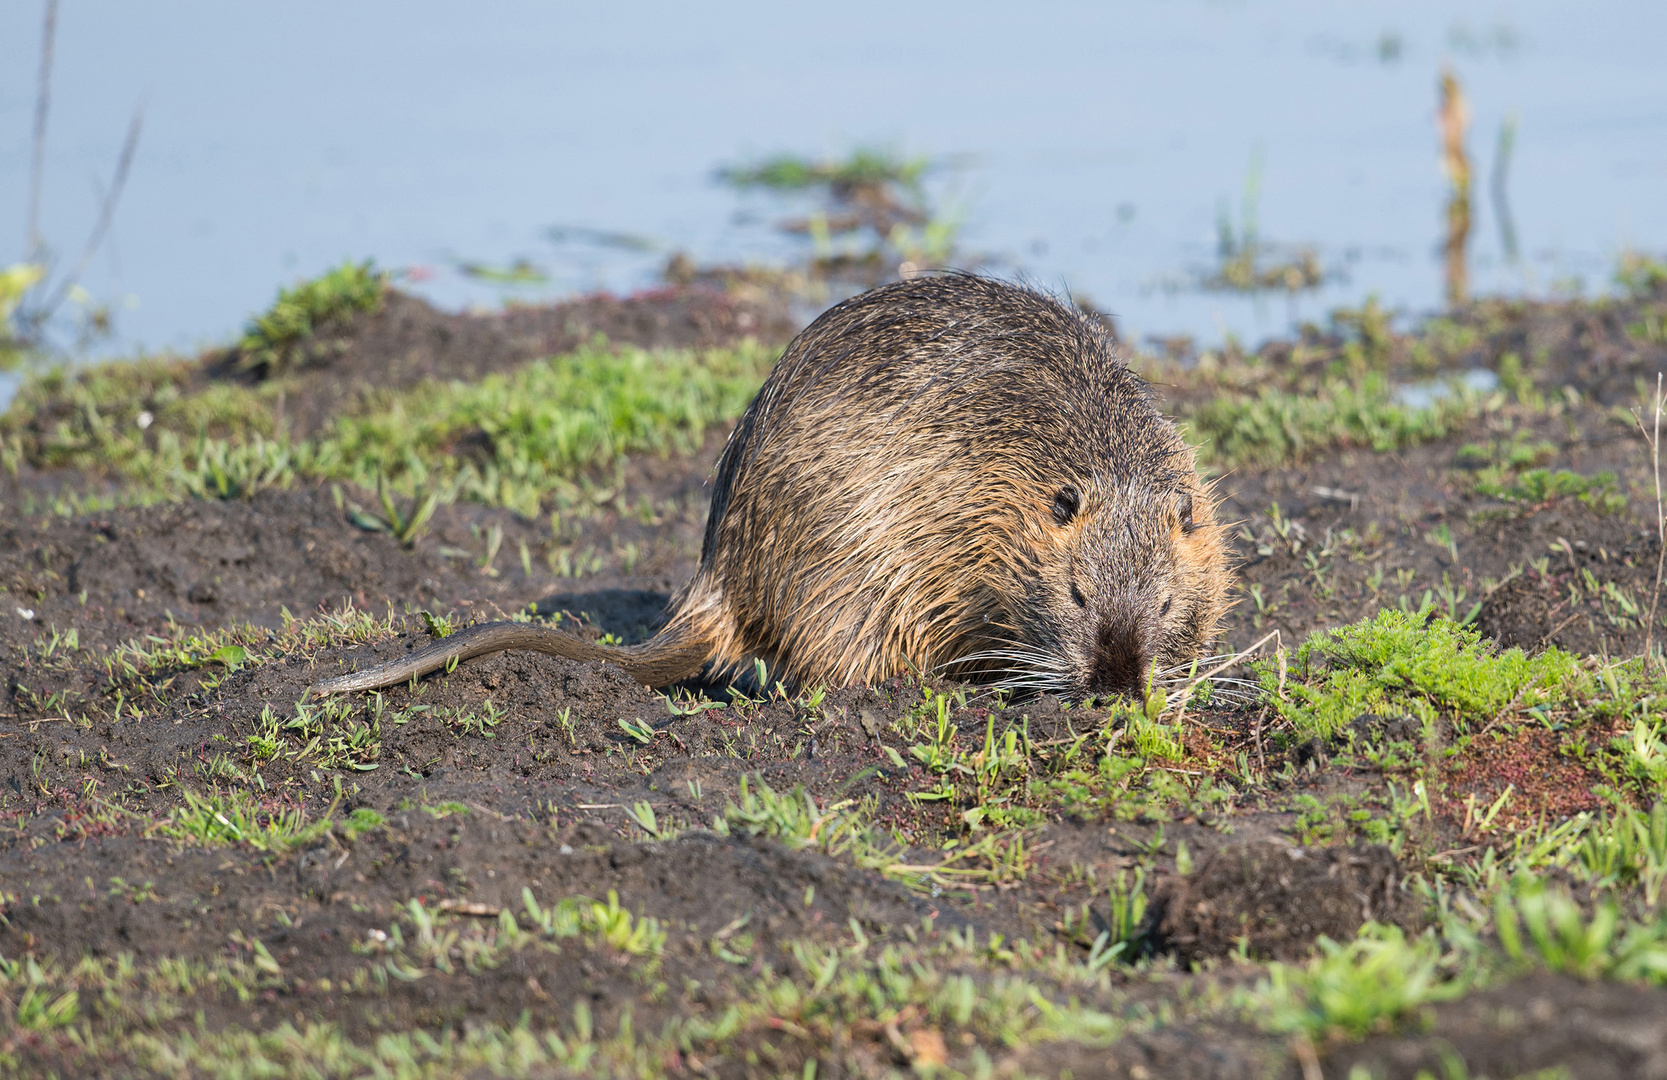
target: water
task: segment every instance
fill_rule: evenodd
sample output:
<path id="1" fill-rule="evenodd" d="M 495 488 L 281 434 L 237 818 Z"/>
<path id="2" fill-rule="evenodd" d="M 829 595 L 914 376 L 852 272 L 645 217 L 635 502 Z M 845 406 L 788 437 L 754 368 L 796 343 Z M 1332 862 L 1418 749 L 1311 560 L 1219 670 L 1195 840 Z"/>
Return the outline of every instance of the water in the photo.
<path id="1" fill-rule="evenodd" d="M 1009 4 L 851 2 L 817 8 L 756 4 L 338 3 L 234 4 L 65 0 L 60 17 L 44 226 L 55 246 L 70 253 L 82 243 L 135 101 L 145 100 L 145 136 L 109 243 L 86 280 L 93 296 L 116 301 L 117 332 L 102 351 L 193 347 L 225 340 L 282 285 L 350 256 L 433 271 L 419 289 L 446 306 L 498 303 L 504 294 L 459 275 L 455 260 L 530 260 L 551 270 L 550 285 L 513 294 L 528 299 L 590 288 L 644 288 L 674 248 L 704 260 L 783 259 L 789 244 L 769 229 L 777 205 L 717 183 L 715 167 L 785 150 L 824 156 L 871 144 L 954 163 L 932 174 L 933 193 L 965 216 L 963 246 L 1115 312 L 1125 333 L 1260 338 L 1372 293 L 1409 314 L 1439 307 L 1443 191 L 1434 118 L 1439 65 L 1452 63 L 1471 102 L 1479 197 L 1471 274 L 1481 293 L 1603 287 L 1623 247 L 1667 248 L 1667 63 L 1667 7 L 1658 3 L 1196 2 Z M 1191 286 L 1214 262 L 1218 206 L 1237 218 L 1252 160 L 1263 162 L 1256 213 L 1264 239 L 1313 245 L 1342 278 L 1293 300 L 1205 292 Z M 0 8 L 0 264 L 22 255 L 39 4 L 17 0 Z M 1505 117 L 1519 125 L 1507 186 L 1523 258 L 1508 264 L 1487 182 Z M 582 227 L 644 236 L 647 250 L 548 241 L 550 226 Z"/>

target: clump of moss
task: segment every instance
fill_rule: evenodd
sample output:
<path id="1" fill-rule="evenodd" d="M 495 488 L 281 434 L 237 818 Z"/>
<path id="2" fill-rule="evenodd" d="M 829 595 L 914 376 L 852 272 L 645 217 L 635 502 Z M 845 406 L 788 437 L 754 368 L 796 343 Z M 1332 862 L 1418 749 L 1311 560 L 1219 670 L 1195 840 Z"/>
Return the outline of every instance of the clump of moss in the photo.
<path id="1" fill-rule="evenodd" d="M 1584 676 L 1577 658 L 1554 648 L 1531 657 L 1518 648 L 1500 651 L 1477 632 L 1425 611 L 1383 610 L 1373 619 L 1313 635 L 1293 654 L 1285 672 L 1273 660 L 1259 665 L 1260 683 L 1277 708 L 1302 736 L 1330 738 L 1363 713 L 1398 713 L 1431 720 L 1440 715 L 1462 724 L 1491 718 L 1510 705 L 1526 707 L 1575 694 Z"/>
<path id="2" fill-rule="evenodd" d="M 1535 468 L 1514 475 L 1508 470 L 1485 470 L 1477 476 L 1476 487 L 1479 494 L 1508 501 L 1535 505 L 1547 503 L 1563 497 L 1573 497 L 1601 512 L 1616 513 L 1626 507 L 1626 497 L 1619 491 L 1617 477 L 1613 472 L 1601 472 L 1589 477 L 1566 470 Z"/>
<path id="3" fill-rule="evenodd" d="M 388 284 L 388 274 L 376 270 L 371 260 L 358 263 L 348 261 L 318 277 L 281 290 L 272 308 L 252 319 L 238 346 L 240 367 L 273 375 L 300 366 L 310 355 L 318 329 L 328 323 L 342 321 L 359 312 L 379 309 Z"/>
<path id="4" fill-rule="evenodd" d="M 1629 250 L 1622 253 L 1619 259 L 1615 275 L 1615 282 L 1634 297 L 1645 298 L 1667 292 L 1667 262 L 1651 257 L 1643 252 Z"/>

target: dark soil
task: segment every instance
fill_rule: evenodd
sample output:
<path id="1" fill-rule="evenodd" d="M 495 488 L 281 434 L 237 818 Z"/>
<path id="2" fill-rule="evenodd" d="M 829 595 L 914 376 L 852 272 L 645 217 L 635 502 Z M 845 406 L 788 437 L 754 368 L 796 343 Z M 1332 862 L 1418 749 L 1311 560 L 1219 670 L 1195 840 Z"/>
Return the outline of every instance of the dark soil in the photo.
<path id="1" fill-rule="evenodd" d="M 249 996 L 195 989 L 153 1024 L 162 1035 L 333 1023 L 358 1043 L 388 1032 L 571 1023 L 583 1001 L 599 1031 L 659 1032 L 675 1018 L 716 1018 L 772 979 L 795 975 L 804 943 L 916 946 L 966 934 L 995 956 L 1004 942 L 1085 956 L 1088 943 L 1067 930 L 1074 911 L 1107 926 L 1104 883 L 1137 865 L 1149 870 L 1144 969 L 1117 969 L 1107 986 L 1068 988 L 1126 1016 L 1180 1012 L 1105 1047 L 1069 1041 L 976 1047 L 1012 1073 L 1165 1077 L 1303 1075 L 1301 1055 L 1247 1021 L 1187 1019 L 1195 989 L 1239 983 L 1234 957 L 1302 961 L 1321 935 L 1345 941 L 1369 918 L 1419 930 L 1425 917 L 1391 851 L 1298 823 L 1289 796 L 1361 791 L 1383 780 L 1335 746 L 1289 746 L 1247 710 L 1204 711 L 1197 725 L 1260 765 L 1268 785 L 1229 808 L 1126 820 L 1075 814 L 1036 825 L 1028 874 L 993 885 L 915 891 L 844 859 L 707 829 L 755 775 L 781 793 L 802 785 L 822 807 L 860 799 L 904 841 L 899 860 L 942 859 L 933 837 L 959 809 L 910 797 L 932 783 L 895 725 L 922 700 L 915 683 L 831 690 L 824 701 L 726 699 L 682 715 L 611 666 L 504 653 L 386 693 L 380 753 L 365 771 L 279 755 L 258 768 L 271 803 L 319 818 L 373 808 L 387 821 L 360 834 L 341 824 L 290 853 L 168 840 L 159 829 L 184 796 L 255 772 L 246 749 L 267 710 L 286 717 L 317 678 L 396 655 L 428 639 L 419 611 L 465 620 L 569 612 L 586 632 L 642 641 L 696 561 L 716 437 L 695 458 L 633 460 L 616 503 L 561 527 L 478 506 L 444 506 L 413 548 L 353 526 L 343 503 L 367 495 L 323 487 L 44 519 L 12 516 L 0 529 L 0 910 L 0 956 L 74 965 L 85 957 L 256 962 L 257 942 L 282 973 Z M 1642 441 L 1597 404 L 1626 400 L 1645 361 L 1591 342 L 1607 317 L 1573 307 L 1524 309 L 1524 349 L 1545 340 L 1591 359 L 1553 372 L 1586 392 L 1557 413 L 1493 412 L 1464 435 L 1386 455 L 1351 449 L 1279 469 L 1244 469 L 1221 480 L 1244 587 L 1226 637 L 1241 649 L 1276 629 L 1285 643 L 1426 596 L 1505 645 L 1621 655 L 1640 652 L 1646 630 L 1614 597 L 1647 606 L 1658 556 Z M 353 324 L 286 407 L 298 430 L 310 430 L 363 391 L 498 371 L 604 333 L 615 342 L 698 345 L 785 334 L 782 314 L 689 290 L 621 300 L 601 298 L 489 317 L 445 315 L 403 296 Z M 1475 993 L 1398 1032 L 1314 1049 L 1328 1077 L 1365 1062 L 1376 1076 L 1440 1075 L 1443 1047 L 1459 1052 L 1473 1076 L 1512 1076 L 1561 1065 L 1579 1077 L 1667 1076 L 1667 992 L 1537 975 Z M 603 951 L 520 951 L 502 965 L 436 970 L 368 992 L 348 991 L 416 901 L 458 915 L 464 943 L 523 910 L 523 888 L 545 904 L 582 894 L 661 921 L 669 934 L 661 967 L 648 984 Z M 835 1024 L 833 1037 L 777 1026 L 722 1061 L 683 1051 L 666 1071 L 800 1075 L 809 1056 L 835 1072 L 874 1073 L 933 1059 L 939 1028 L 902 1013 L 886 1023 Z M 1457 761 L 1436 808 L 1444 835 L 1460 840 L 1460 799 L 1516 788 L 1522 815 L 1594 807 L 1593 778 L 1551 743 L 1524 742 L 1509 754 Z M 1605 509 L 1571 496 L 1532 505 L 1480 496 L 1460 446 L 1514 435 L 1552 442 L 1551 469 L 1618 472 L 1629 507 Z M 65 1036 L 0 1029 L 0 1061 L 26 1074 L 115 1075 L 164 1069 Z M 135 676 L 106 661 L 123 647 L 237 626 L 258 663 L 168 662 Z M 1094 717 L 1047 699 L 1008 706 L 1038 742 L 1067 745 Z M 976 698 L 954 718 L 965 738 L 982 740 L 991 702 Z M 297 621 L 324 613 L 356 644 L 341 644 Z M 1396 739 L 1398 717 L 1365 718 L 1360 735 Z M 971 1072 L 971 1034 L 945 1052 Z M 630 810 L 652 806 L 661 841 Z M 105 1015 L 86 989 L 81 1014 Z"/>
<path id="2" fill-rule="evenodd" d="M 1603 1080 L 1667 1076 L 1667 996 L 1622 985 L 1584 982 L 1563 976 L 1539 974 L 1432 1009 L 1426 1028 L 1416 1036 L 1379 1037 L 1339 1050 L 1327 1059 L 1327 1067 L 1344 1076 L 1355 1063 L 1365 1063 L 1386 1080 L 1411 1080 L 1420 1075 L 1441 1075 L 1443 1054 L 1465 1061 L 1472 1076 L 1523 1076 L 1557 1068 L 1581 1080 Z"/>
<path id="3" fill-rule="evenodd" d="M 1171 891 L 1163 899 L 1157 933 L 1161 946 L 1185 962 L 1225 956 L 1242 946 L 1248 954 L 1288 961 L 1305 959 L 1318 936 L 1344 941 L 1355 934 L 1366 918 L 1386 923 L 1406 922 L 1410 907 L 1400 888 L 1401 871 L 1392 852 L 1381 846 L 1306 849 L 1275 841 L 1228 845 L 1214 851 L 1190 875 L 1174 878 Z"/>

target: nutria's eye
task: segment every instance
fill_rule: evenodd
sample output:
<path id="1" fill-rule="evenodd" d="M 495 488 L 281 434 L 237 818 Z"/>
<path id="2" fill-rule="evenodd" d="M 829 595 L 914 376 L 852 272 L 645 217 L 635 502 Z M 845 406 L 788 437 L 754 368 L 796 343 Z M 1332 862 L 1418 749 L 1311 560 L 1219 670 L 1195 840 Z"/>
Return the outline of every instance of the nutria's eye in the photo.
<path id="1" fill-rule="evenodd" d="M 1080 506 L 1080 497 L 1075 488 L 1067 487 L 1060 490 L 1053 501 L 1052 514 L 1056 523 L 1061 526 L 1067 525 L 1076 515 Z"/>
<path id="2" fill-rule="evenodd" d="M 1070 593 L 1073 600 L 1079 607 L 1086 607 L 1086 599 L 1078 586 L 1074 582 L 1071 586 Z"/>
<path id="3" fill-rule="evenodd" d="M 1167 616 L 1172 606 L 1172 597 L 1165 600 L 1160 611 L 1160 618 Z"/>
<path id="4" fill-rule="evenodd" d="M 1196 527 L 1193 516 L 1193 501 L 1191 493 L 1182 493 L 1179 509 L 1179 515 L 1180 527 L 1184 533 L 1191 533 Z"/>

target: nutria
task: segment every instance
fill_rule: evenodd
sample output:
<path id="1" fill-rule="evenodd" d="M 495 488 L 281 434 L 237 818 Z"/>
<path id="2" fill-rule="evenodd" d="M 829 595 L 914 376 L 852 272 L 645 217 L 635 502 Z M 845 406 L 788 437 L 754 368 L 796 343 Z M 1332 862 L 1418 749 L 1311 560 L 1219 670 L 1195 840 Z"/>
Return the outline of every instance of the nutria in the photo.
<path id="1" fill-rule="evenodd" d="M 736 427 L 719 460 L 699 568 L 671 604 L 668 625 L 644 645 L 610 648 L 531 624 L 491 623 L 465 629 L 408 657 L 317 684 L 317 694 L 391 686 L 471 656 L 513 648 L 618 664 L 647 686 L 664 686 L 698 674 L 742 671 L 756 657 L 789 686 L 870 683 L 908 672 L 942 671 L 954 676 L 1072 697 L 1141 693 L 1154 674 L 1161 677 L 1198 658 L 1219 628 L 1228 582 L 1223 532 L 1188 445 L 1155 406 L 1146 384 L 1115 356 L 1109 335 L 1095 318 L 1030 289 L 983 277 L 955 274 L 900 281 L 847 300 L 820 316 L 791 342 Z"/>

